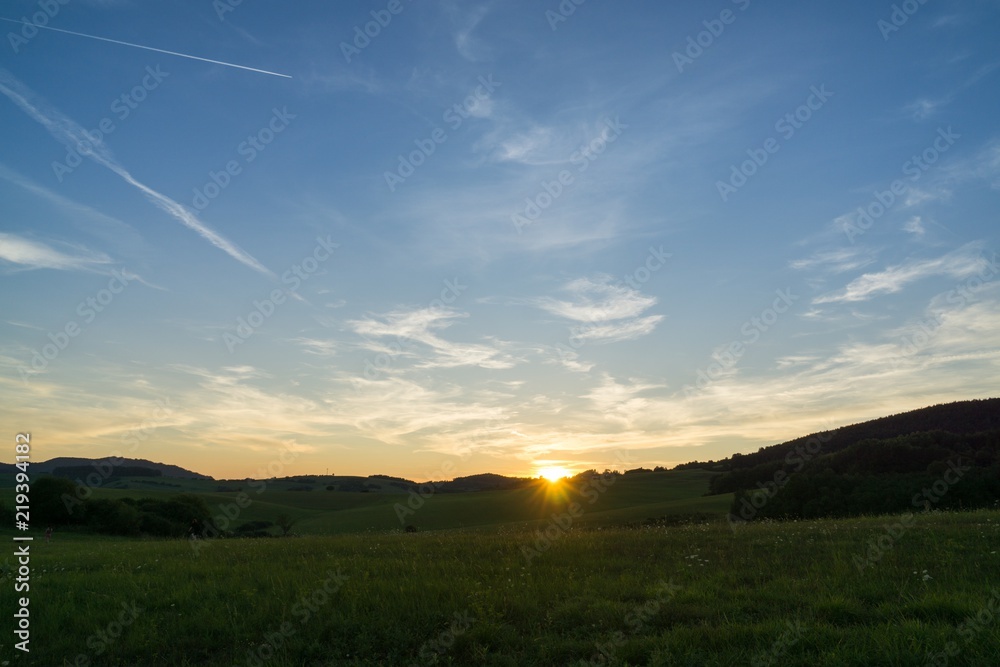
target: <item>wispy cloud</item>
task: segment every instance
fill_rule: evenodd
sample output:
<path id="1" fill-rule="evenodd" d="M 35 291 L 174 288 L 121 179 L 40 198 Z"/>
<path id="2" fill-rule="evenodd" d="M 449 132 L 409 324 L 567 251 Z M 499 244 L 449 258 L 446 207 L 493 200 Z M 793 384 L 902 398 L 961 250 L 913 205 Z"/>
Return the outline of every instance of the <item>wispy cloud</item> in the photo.
<path id="1" fill-rule="evenodd" d="M 468 61 L 475 62 L 483 59 L 489 55 L 489 50 L 475 34 L 477 27 L 488 14 L 491 8 L 487 5 L 482 5 L 468 9 L 464 7 L 460 10 L 456 4 L 452 3 L 447 6 L 447 10 L 455 26 L 454 39 L 456 49 L 461 56 Z"/>
<path id="2" fill-rule="evenodd" d="M 12 183 L 33 194 L 66 214 L 69 222 L 79 229 L 100 238 L 105 242 L 127 247 L 131 250 L 145 249 L 146 244 L 132 226 L 121 220 L 86 205 L 70 199 L 43 186 L 0 163 L 0 178 Z"/>
<path id="3" fill-rule="evenodd" d="M 85 130 L 77 123 L 40 99 L 8 71 L 0 67 L 0 91 L 32 118 L 46 128 L 52 136 L 69 148 L 91 145 L 91 149 L 85 153 L 89 158 L 113 172 L 141 192 L 155 205 L 240 262 L 273 279 L 275 275 L 249 254 L 205 225 L 189 209 L 137 180 L 114 158 L 109 149 L 100 142 L 96 145 L 92 145 Z"/>
<path id="4" fill-rule="evenodd" d="M 914 260 L 888 268 L 880 272 L 864 274 L 850 283 L 841 292 L 820 296 L 813 300 L 815 304 L 865 301 L 879 295 L 897 293 L 909 284 L 931 276 L 947 276 L 957 279 L 961 279 L 983 272 L 989 265 L 988 260 L 981 256 L 981 243 L 971 243 L 941 257 L 932 259 Z"/>
<path id="5" fill-rule="evenodd" d="M 903 231 L 912 234 L 917 238 L 921 238 L 926 234 L 926 230 L 923 224 L 922 218 L 919 216 L 914 216 L 907 221 L 903 226 Z"/>
<path id="6" fill-rule="evenodd" d="M 15 269 L 29 270 L 34 269 L 77 270 L 105 272 L 108 266 L 112 264 L 111 258 L 104 254 L 92 251 L 82 247 L 66 245 L 66 251 L 58 250 L 44 243 L 7 233 L 0 233 L 0 260 L 13 264 Z"/>
<path id="7" fill-rule="evenodd" d="M 379 339 L 389 338 L 407 343 L 408 349 L 393 350 L 394 354 L 406 357 L 418 356 L 410 343 L 419 343 L 425 345 L 434 353 L 433 357 L 423 359 L 417 364 L 417 368 L 450 368 L 464 366 L 476 366 L 484 368 L 501 369 L 511 368 L 518 362 L 500 348 L 501 343 L 494 341 L 492 345 L 454 342 L 442 338 L 437 332 L 448 328 L 461 319 L 467 317 L 466 313 L 447 308 L 421 308 L 413 310 L 399 310 L 347 322 L 348 326 L 358 335 Z M 380 352 L 388 351 L 384 343 L 378 342 L 368 348 Z"/>
<path id="8" fill-rule="evenodd" d="M 338 345 L 335 341 L 329 340 L 306 338 L 298 338 L 292 339 L 288 342 L 295 344 L 308 354 L 327 357 L 336 355 L 338 351 Z"/>
<path id="9" fill-rule="evenodd" d="M 859 246 L 847 248 L 839 248 L 834 250 L 818 252 L 806 258 L 791 261 L 789 267 L 798 270 L 820 270 L 833 273 L 841 273 L 858 269 L 869 265 L 875 261 L 875 253 L 870 249 Z"/>
<path id="10" fill-rule="evenodd" d="M 529 305 L 561 318 L 582 324 L 571 328 L 573 338 L 588 342 L 609 343 L 635 339 L 652 333 L 658 324 L 665 319 L 663 315 L 642 315 L 651 307 L 657 303 L 657 299 L 616 281 L 607 274 L 573 280 L 563 286 L 560 291 L 569 295 L 569 299 L 558 299 L 549 296 L 506 300 L 510 304 Z M 589 370 L 591 366 L 583 365 L 574 357 L 562 360 L 570 370 Z"/>
<path id="11" fill-rule="evenodd" d="M 602 322 L 637 317 L 657 302 L 656 298 L 624 285 L 614 283 L 611 276 L 601 275 L 594 278 L 580 278 L 567 283 L 561 290 L 571 295 L 571 300 L 563 300 L 550 297 L 543 297 L 526 300 L 528 304 L 533 305 L 555 315 L 580 322 Z"/>

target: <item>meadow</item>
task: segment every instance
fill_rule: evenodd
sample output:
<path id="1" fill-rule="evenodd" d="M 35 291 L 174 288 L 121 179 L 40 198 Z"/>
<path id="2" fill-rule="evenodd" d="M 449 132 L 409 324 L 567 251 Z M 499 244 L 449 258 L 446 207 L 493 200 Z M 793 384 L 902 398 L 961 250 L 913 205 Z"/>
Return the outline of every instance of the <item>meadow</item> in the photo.
<path id="1" fill-rule="evenodd" d="M 412 517 L 420 532 L 403 533 L 389 500 L 376 494 L 359 494 L 353 499 L 273 490 L 245 510 L 248 520 L 299 502 L 297 537 L 200 541 L 128 539 L 59 532 L 51 543 L 35 540 L 31 563 L 32 652 L 14 656 L 7 631 L 2 639 L 2 665 L 145 665 L 149 666 L 224 665 L 322 666 L 331 665 L 851 665 L 909 667 L 1000 664 L 1000 512 L 922 513 L 903 523 L 897 517 L 754 523 L 732 527 L 722 518 L 731 496 L 704 498 L 692 492 L 705 480 L 692 474 L 689 488 L 655 496 L 650 483 L 619 484 L 574 514 L 571 504 L 583 496 L 539 489 L 433 497 Z M 12 559 L 4 557 L 3 609 L 11 608 Z M 355 532 L 335 527 L 368 525 L 365 512 L 373 512 L 386 527 Z M 322 497 L 340 509 L 307 508 L 307 496 Z M 493 508 L 487 516 L 476 515 L 476 508 Z M 432 529 L 450 517 L 451 528 Z"/>

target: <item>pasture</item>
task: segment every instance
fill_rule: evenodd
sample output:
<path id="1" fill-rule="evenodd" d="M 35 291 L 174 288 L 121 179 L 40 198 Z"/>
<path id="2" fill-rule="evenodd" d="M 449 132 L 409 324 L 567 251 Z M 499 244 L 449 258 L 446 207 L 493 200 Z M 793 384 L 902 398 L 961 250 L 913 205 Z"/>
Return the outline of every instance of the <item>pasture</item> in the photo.
<path id="1" fill-rule="evenodd" d="M 409 533 L 388 530 L 269 539 L 221 539 L 196 545 L 184 540 L 130 540 L 60 533 L 51 543 L 34 542 L 31 563 L 32 654 L 12 655 L 9 633 L 2 641 L 2 659 L 13 665 L 226 665 L 321 666 L 330 665 L 840 665 L 909 667 L 1000 664 L 1000 511 L 919 514 L 900 532 L 893 517 L 750 524 L 733 529 L 722 519 L 676 525 L 618 526 L 628 515 L 626 501 L 610 492 L 563 528 L 551 514 L 570 501 L 550 496 L 535 522 L 497 523 L 512 511 L 490 494 L 453 494 L 457 505 L 480 495 L 494 508 L 489 526 L 476 525 L 473 509 L 422 507 L 414 523 L 432 526 L 449 513 L 466 526 Z M 335 517 L 376 511 L 380 504 L 324 512 L 302 508 L 299 526 L 334 532 Z M 682 499 L 653 501 L 637 488 L 631 491 L 632 518 L 664 515 Z M 9 557 L 4 570 L 3 596 L 9 600 L 12 574 Z M 712 499 L 688 496 L 695 506 Z M 507 503 L 517 507 L 517 490 Z"/>

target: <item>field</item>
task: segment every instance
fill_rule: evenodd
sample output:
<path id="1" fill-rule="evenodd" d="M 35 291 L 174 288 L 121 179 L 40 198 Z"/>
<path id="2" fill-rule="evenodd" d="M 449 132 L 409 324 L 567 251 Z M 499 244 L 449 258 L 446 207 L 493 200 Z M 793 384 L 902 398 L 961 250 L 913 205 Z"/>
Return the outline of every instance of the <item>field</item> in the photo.
<path id="1" fill-rule="evenodd" d="M 5 631 L 0 664 L 21 665 L 525 665 L 580 664 L 659 665 L 1000 665 L 1000 512 L 926 513 L 900 525 L 898 517 L 755 524 L 730 528 L 718 512 L 706 522 L 641 525 L 641 518 L 670 516 L 670 509 L 712 508 L 693 492 L 700 483 L 696 474 L 676 498 L 653 498 L 652 484 L 622 480 L 591 505 L 554 492 L 532 499 L 511 491 L 505 503 L 491 493 L 432 497 L 413 517 L 421 532 L 401 533 L 394 511 L 373 493 L 366 507 L 300 511 L 299 538 L 199 541 L 132 540 L 61 533 L 50 543 L 34 541 L 31 562 L 31 656 L 13 651 Z M 395 530 L 307 536 L 305 526 L 333 533 L 334 517 L 386 513 Z M 13 605 L 11 589 L 16 564 L 7 556 L 2 587 L 5 616 Z M 314 494 L 272 491 L 266 499 L 278 508 L 295 499 Z M 533 522 L 497 522 L 522 513 L 533 503 L 537 506 Z M 425 530 L 448 517 L 462 528 Z M 478 501 L 494 508 L 490 517 L 474 516 Z M 262 500 L 245 509 L 268 514 Z"/>

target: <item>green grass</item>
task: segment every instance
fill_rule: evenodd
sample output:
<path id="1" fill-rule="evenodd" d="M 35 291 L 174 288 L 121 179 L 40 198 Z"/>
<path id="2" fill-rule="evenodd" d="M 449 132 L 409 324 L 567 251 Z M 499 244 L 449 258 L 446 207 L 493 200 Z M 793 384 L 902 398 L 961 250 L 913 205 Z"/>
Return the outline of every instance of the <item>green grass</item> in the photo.
<path id="1" fill-rule="evenodd" d="M 710 474 L 698 469 L 623 476 L 601 491 L 541 484 L 515 491 L 431 495 L 404 521 L 418 526 L 420 533 L 404 534 L 394 506 L 409 501 L 405 493 L 290 491 L 283 482 L 269 482 L 265 493 L 254 493 L 233 524 L 292 514 L 298 538 L 186 542 L 129 540 L 59 530 L 51 543 L 34 542 L 31 567 L 32 654 L 14 654 L 8 633 L 0 641 L 0 660 L 15 665 L 298 665 L 500 665 L 603 664 L 636 665 L 945 665 L 1000 665 L 1000 597 L 990 603 L 991 590 L 1000 589 L 1000 513 L 926 514 L 868 569 L 858 572 L 853 556 L 865 557 L 866 543 L 882 535 L 889 518 L 751 524 L 732 531 L 723 519 L 732 496 L 704 496 Z M 200 481 L 183 488 L 203 497 L 216 514 L 238 494 L 213 492 L 217 485 Z M 673 527 L 638 526 L 651 517 L 713 515 L 715 522 Z M 100 489 L 96 497 L 166 497 L 177 489 Z M 4 569 L 0 604 L 5 615 L 14 607 L 10 569 Z M 344 584 L 329 594 L 320 591 L 330 572 L 346 575 Z M 962 626 L 977 614 L 994 615 L 971 635 Z M 119 637 L 105 644 L 98 633 L 126 620 Z M 574 502 L 578 506 L 568 532 L 554 525 L 553 515 L 564 525 Z M 125 610 L 129 604 L 142 609 L 133 621 Z M 661 586 L 667 581 L 678 587 L 672 594 Z"/>
<path id="2" fill-rule="evenodd" d="M 320 535 L 399 530 L 407 523 L 428 530 L 514 525 L 527 526 L 548 519 L 553 512 L 563 512 L 569 502 L 578 501 L 585 511 L 577 523 L 581 525 L 612 525 L 666 515 L 704 512 L 721 515 L 728 511 L 732 494 L 704 497 L 712 473 L 701 470 L 683 470 L 620 476 L 609 487 L 571 490 L 564 485 L 552 487 L 543 482 L 531 487 L 516 490 L 463 493 L 436 493 L 414 501 L 415 511 L 400 519 L 395 506 L 406 506 L 411 499 L 393 487 L 385 487 L 385 492 L 328 492 L 319 484 L 314 491 L 288 491 L 287 487 L 297 484 L 268 480 L 262 493 L 256 491 L 262 487 L 236 483 L 225 483 L 242 487 L 250 501 L 231 522 L 230 528 L 248 521 L 264 520 L 273 521 L 282 513 L 296 518 L 295 532 L 301 535 Z M 214 516 L 231 516 L 239 493 L 212 491 L 220 484 L 201 480 L 174 480 L 183 484 L 183 489 L 148 486 L 125 489 L 101 487 L 93 491 L 94 498 L 167 498 L 183 491 L 203 498 Z M 13 489 L 0 489 L 0 496 L 10 507 Z M 143 478 L 129 478 L 128 484 L 142 483 Z"/>
<path id="3" fill-rule="evenodd" d="M 245 665 L 249 651 L 274 651 L 268 665 L 403 665 L 416 664 L 471 665 L 573 665 L 597 656 L 597 644 L 611 649 L 613 665 L 835 665 L 923 667 L 953 642 L 958 652 L 947 665 L 1000 665 L 1000 599 L 994 599 L 992 617 L 966 639 L 959 626 L 989 607 L 991 592 L 1000 588 L 1000 512 L 923 515 L 873 567 L 859 573 L 851 559 L 891 521 L 884 518 L 753 524 L 733 531 L 722 521 L 710 525 L 627 529 L 579 522 L 528 563 L 523 551 L 539 539 L 533 529 L 520 525 L 461 530 L 316 536 L 281 539 L 212 541 L 196 555 L 189 542 L 72 537 L 34 543 L 32 557 L 32 653 L 13 657 L 9 630 L 3 631 L 0 658 L 14 665 L 72 665 L 79 654 L 88 654 L 95 665 Z M 120 616 L 126 603 L 143 609 L 99 657 L 95 636 Z M 306 618 L 296 603 L 316 594 L 328 571 L 344 573 L 346 581 Z M 9 574 L 1 585 L 4 617 L 13 604 Z M 594 503 L 594 514 L 621 512 L 609 491 L 606 509 Z M 680 587 L 670 596 L 658 587 L 664 581 Z M 443 649 L 439 656 L 427 643 L 437 641 Z M 642 505 L 663 508 L 669 499 Z"/>

